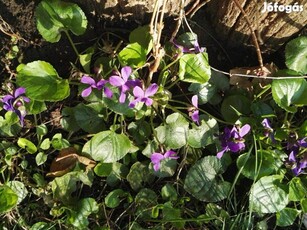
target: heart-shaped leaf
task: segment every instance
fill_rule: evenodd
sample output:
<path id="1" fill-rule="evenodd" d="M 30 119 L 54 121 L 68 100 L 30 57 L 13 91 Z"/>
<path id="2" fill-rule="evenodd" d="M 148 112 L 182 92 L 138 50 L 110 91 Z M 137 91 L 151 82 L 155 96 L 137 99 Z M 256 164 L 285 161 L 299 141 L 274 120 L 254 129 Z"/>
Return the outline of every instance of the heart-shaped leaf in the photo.
<path id="1" fill-rule="evenodd" d="M 160 142 L 165 144 L 168 148 L 172 149 L 176 149 L 180 148 L 186 144 L 187 142 L 188 128 L 189 124 L 183 115 L 182 115 L 178 113 L 173 113 L 166 118 L 166 125 L 157 127 L 156 130 L 158 138 Z"/>
<path id="2" fill-rule="evenodd" d="M 189 129 L 188 136 L 188 143 L 191 147 L 196 148 L 201 148 L 213 143 L 216 138 L 215 135 L 218 131 L 218 125 L 216 120 L 207 116 L 206 115 L 205 119 L 201 119 L 201 125 L 199 126 L 194 125 L 192 129 Z"/>
<path id="3" fill-rule="evenodd" d="M 210 78 L 211 72 L 210 67 L 208 61 L 208 54 L 204 52 L 196 54 L 185 54 L 180 58 L 179 65 L 179 78 L 183 81 L 193 83 L 198 83 L 203 84 L 207 82 Z"/>
<path id="4" fill-rule="evenodd" d="M 86 143 L 83 148 L 82 152 L 92 157 L 96 161 L 101 161 L 105 163 L 112 163 L 117 161 L 124 157 L 132 148 L 132 144 L 127 136 L 123 134 L 118 134 L 112 131 L 104 131 L 94 135 L 91 140 Z"/>
<path id="5" fill-rule="evenodd" d="M 289 112 L 293 113 L 297 111 L 297 106 L 302 106 L 307 105 L 307 84 L 305 79 L 301 79 L 295 78 L 297 79 L 291 79 L 273 80 L 272 85 L 272 93 L 274 101 L 282 108 Z"/>
<path id="6" fill-rule="evenodd" d="M 84 13 L 78 5 L 71 3 L 61 1 L 57 0 L 44 0 L 39 3 L 36 9 L 35 13 L 37 21 L 37 28 L 43 38 L 49 42 L 58 42 L 61 37 L 61 31 L 65 30 L 65 32 L 69 30 L 76 35 L 81 35 L 85 32 L 87 25 L 87 19 Z"/>
<path id="7" fill-rule="evenodd" d="M 231 185 L 229 182 L 219 179 L 219 175 L 226 170 L 226 165 L 215 156 L 208 156 L 200 160 L 195 163 L 188 172 L 184 184 L 184 189 L 196 198 L 202 201 L 212 202 L 216 202 L 222 200 L 226 198 L 230 190 Z"/>
<path id="8" fill-rule="evenodd" d="M 139 67 L 143 66 L 146 62 L 147 50 L 138 43 L 137 42 L 133 42 L 135 43 L 128 44 L 118 55 L 119 60 L 123 67 L 128 65 L 132 67 Z"/>
<path id="9" fill-rule="evenodd" d="M 286 64 L 288 68 L 294 70 L 303 74 L 307 74 L 307 36 L 302 36 L 290 41 L 286 46 L 285 52 L 286 60 Z"/>
<path id="10" fill-rule="evenodd" d="M 284 189 L 280 181 L 283 177 L 279 175 L 272 175 L 270 176 L 266 176 L 261 178 L 252 186 L 250 195 L 249 199 L 250 205 L 255 212 L 262 213 L 274 213 L 280 211 L 285 208 L 288 203 L 288 194 Z"/>
<path id="11" fill-rule="evenodd" d="M 97 213 L 99 209 L 99 207 L 95 199 L 91 198 L 82 198 L 74 207 L 74 209 L 70 210 L 68 220 L 69 223 L 73 225 L 76 229 L 86 229 L 89 223 L 88 218 L 89 215 L 93 213 Z"/>
<path id="12" fill-rule="evenodd" d="M 22 87 L 26 88 L 26 95 L 31 99 L 39 101 L 59 101 L 64 99 L 69 96 L 70 90 L 68 80 L 65 80 L 59 77 L 56 71 L 50 63 L 42 61 L 35 61 L 19 67 L 17 77 L 17 84 Z"/>
<path id="13" fill-rule="evenodd" d="M 17 142 L 18 146 L 22 148 L 27 150 L 27 152 L 31 153 L 29 154 L 33 154 L 37 151 L 37 147 L 30 141 L 24 138 L 19 138 Z"/>
<path id="14" fill-rule="evenodd" d="M 18 201 L 18 197 L 16 193 L 9 187 L 5 185 L 0 185 L 0 214 L 10 211 L 12 208 L 16 206 Z"/>

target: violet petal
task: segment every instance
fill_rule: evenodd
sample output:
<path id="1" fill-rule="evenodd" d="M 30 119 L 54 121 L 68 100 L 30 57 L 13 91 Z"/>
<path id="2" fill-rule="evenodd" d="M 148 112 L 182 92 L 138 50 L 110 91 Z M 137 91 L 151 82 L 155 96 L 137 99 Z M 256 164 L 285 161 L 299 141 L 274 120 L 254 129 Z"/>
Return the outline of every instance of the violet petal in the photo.
<path id="1" fill-rule="evenodd" d="M 144 97 L 144 93 L 145 94 L 143 90 L 138 86 L 136 86 L 133 90 L 133 95 L 138 98 L 140 97 L 140 98 Z"/>
<path id="2" fill-rule="evenodd" d="M 154 95 L 157 91 L 158 89 L 158 85 L 154 83 L 150 85 L 146 90 L 144 94 L 145 97 L 148 97 Z"/>
<path id="3" fill-rule="evenodd" d="M 113 94 L 113 93 L 108 87 L 104 87 L 104 94 L 107 96 L 105 97 L 112 98 Z"/>
<path id="4" fill-rule="evenodd" d="M 240 128 L 239 133 L 240 137 L 244 137 L 250 130 L 251 128 L 249 124 L 245 124 L 244 126 Z"/>
<path id="5" fill-rule="evenodd" d="M 132 68 L 130 66 L 126 66 L 122 68 L 121 71 L 122 78 L 123 78 L 125 82 L 127 81 L 132 72 Z"/>
<path id="6" fill-rule="evenodd" d="M 82 83 L 90 85 L 96 85 L 96 83 L 94 79 L 88 76 L 83 76 L 81 79 L 81 83 Z"/>
<path id="7" fill-rule="evenodd" d="M 196 108 L 198 108 L 198 96 L 196 95 L 194 95 L 191 100 L 192 100 L 192 105 Z"/>
<path id="8" fill-rule="evenodd" d="M 20 87 L 16 89 L 14 93 L 14 97 L 17 98 L 21 95 L 25 93 L 26 89 L 24 87 Z"/>
<path id="9" fill-rule="evenodd" d="M 119 102 L 122 104 L 125 102 L 126 98 L 126 94 L 123 92 L 122 91 L 119 98 Z"/>
<path id="10" fill-rule="evenodd" d="M 121 77 L 114 75 L 109 78 L 109 83 L 114 86 L 121 86 L 125 84 L 125 82 Z"/>
<path id="11" fill-rule="evenodd" d="M 199 125 L 199 112 L 200 111 L 196 110 L 192 113 L 191 117 L 193 121 Z"/>
<path id="12" fill-rule="evenodd" d="M 143 98 L 142 102 L 143 101 L 144 101 L 146 105 L 147 106 L 151 106 L 153 102 L 154 101 L 150 98 Z"/>
<path id="13" fill-rule="evenodd" d="M 82 91 L 81 96 L 83 97 L 87 97 L 91 94 L 92 90 L 92 87 L 91 86 L 87 88 Z"/>
<path id="14" fill-rule="evenodd" d="M 153 153 L 150 157 L 152 163 L 154 163 L 154 164 L 161 161 L 163 158 L 164 160 L 164 155 L 163 155 L 160 153 Z"/>

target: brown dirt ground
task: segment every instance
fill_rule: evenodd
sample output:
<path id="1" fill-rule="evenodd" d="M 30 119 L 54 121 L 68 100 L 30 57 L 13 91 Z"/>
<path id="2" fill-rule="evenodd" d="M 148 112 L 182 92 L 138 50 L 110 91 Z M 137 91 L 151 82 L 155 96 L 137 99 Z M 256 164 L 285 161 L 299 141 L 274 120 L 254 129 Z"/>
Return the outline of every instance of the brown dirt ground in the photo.
<path id="1" fill-rule="evenodd" d="M 66 37 L 62 36 L 60 42 L 52 44 L 44 41 L 41 37 L 36 29 L 35 18 L 34 13 L 35 7 L 41 0 L 27 1 L 29 0 L 0 0 L 0 74 L 8 74 L 10 69 L 13 71 L 19 63 L 27 63 L 36 60 L 43 60 L 51 63 L 58 72 L 60 76 L 65 78 L 70 74 L 71 64 L 76 61 L 76 57 Z M 199 36 L 200 44 L 204 44 L 209 54 L 210 65 L 227 71 L 235 66 L 250 66 L 257 65 L 257 59 L 253 49 L 247 49 L 243 47 L 228 49 L 224 48 L 222 43 L 217 40 L 214 30 L 210 29 L 210 23 L 204 23 L 206 12 L 200 10 L 198 16 L 197 13 L 193 19 L 196 23 L 203 26 L 204 30 L 192 25 L 193 29 Z M 85 34 L 79 37 L 73 37 L 73 39 L 78 45 L 79 51 L 85 50 L 93 42 L 98 38 L 105 29 L 106 22 L 90 14 L 87 15 L 89 28 Z M 18 59 L 14 59 L 12 62 L 4 58 L 6 53 L 12 48 L 12 44 L 11 39 L 12 35 L 18 38 L 18 46 L 20 50 L 18 54 Z M 282 54 L 282 50 L 269 56 L 264 56 L 265 63 L 273 61 L 277 64 L 283 64 Z M 171 18 L 165 20 L 165 27 L 164 32 L 170 34 L 176 22 Z M 137 22 L 130 22 L 127 24 L 122 23 L 115 25 L 118 28 L 133 28 L 137 26 Z M 108 25 L 106 26 L 113 27 L 113 25 Z"/>

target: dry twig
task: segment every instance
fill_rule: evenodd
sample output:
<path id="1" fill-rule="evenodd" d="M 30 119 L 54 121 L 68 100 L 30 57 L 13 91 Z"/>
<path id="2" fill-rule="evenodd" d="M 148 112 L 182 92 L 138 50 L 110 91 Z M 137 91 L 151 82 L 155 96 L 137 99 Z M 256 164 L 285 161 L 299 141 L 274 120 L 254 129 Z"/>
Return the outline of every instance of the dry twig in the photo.
<path id="1" fill-rule="evenodd" d="M 257 37 L 253 28 L 253 26 L 248 17 L 246 13 L 240 4 L 237 0 L 233 0 L 236 5 L 240 10 L 242 14 L 245 19 L 248 26 L 251 32 L 252 39 L 255 46 L 258 59 L 259 65 L 262 71 L 263 69 L 263 61 L 260 48 Z"/>

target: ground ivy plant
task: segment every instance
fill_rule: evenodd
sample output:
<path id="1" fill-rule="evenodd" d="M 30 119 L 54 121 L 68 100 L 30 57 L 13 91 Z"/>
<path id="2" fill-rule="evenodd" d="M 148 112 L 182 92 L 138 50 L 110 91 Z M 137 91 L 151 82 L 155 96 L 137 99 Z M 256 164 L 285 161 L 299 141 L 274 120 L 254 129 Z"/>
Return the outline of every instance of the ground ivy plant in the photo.
<path id="1" fill-rule="evenodd" d="M 0 169 L 1 173 L 0 194 L 0 213 L 3 218 L 0 223 L 3 229 L 19 228 L 24 229 L 183 229 L 197 228 L 220 229 L 272 229 L 272 226 L 301 228 L 306 225 L 307 213 L 307 130 L 306 112 L 307 97 L 306 68 L 307 36 L 301 36 L 289 42 L 285 50 L 286 69 L 279 70 L 270 77 L 259 77 L 260 81 L 250 81 L 252 88 L 229 84 L 229 77 L 218 71 L 210 69 L 207 50 L 200 46 L 196 34 L 191 31 L 182 34 L 170 41 L 165 41 L 159 49 L 160 56 L 154 56 L 155 42 L 150 26 L 141 26 L 132 31 L 125 42 L 112 34 L 98 38 L 96 43 L 84 50 L 79 50 L 69 34 L 82 35 L 87 29 L 87 18 L 79 6 L 68 2 L 43 0 L 36 9 L 37 27 L 39 32 L 47 42 L 59 42 L 63 31 L 78 57 L 71 76 L 60 76 L 51 64 L 42 60 L 20 64 L 16 70 L 16 76 L 2 86 L 0 126 Z M 54 105 L 60 108 L 58 129 L 44 119 Z M 113 45 L 110 35 L 118 45 Z"/>

